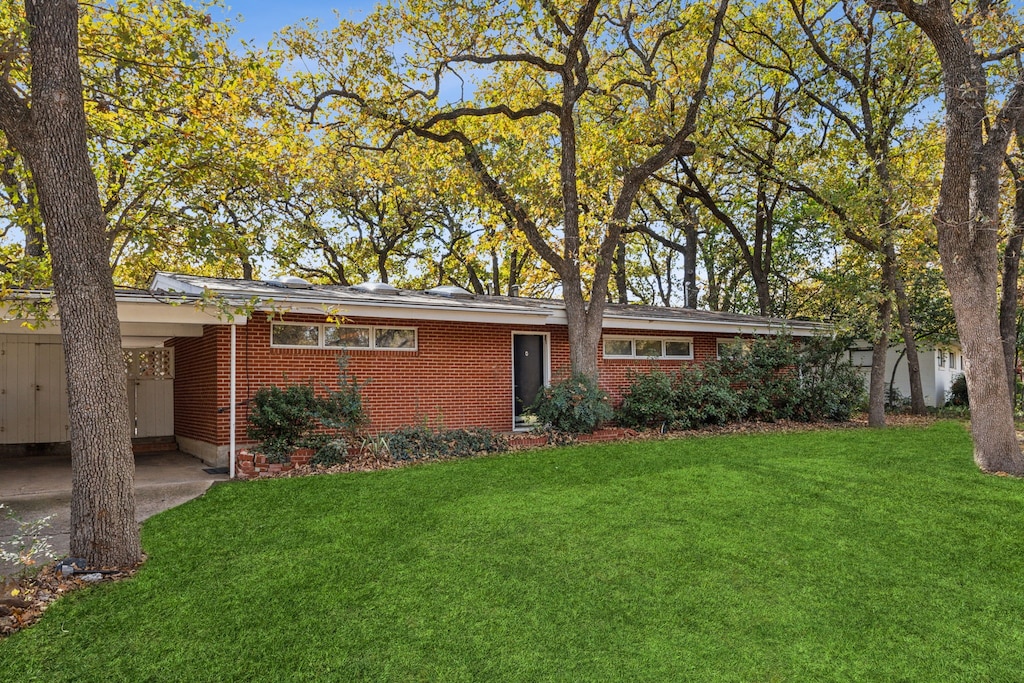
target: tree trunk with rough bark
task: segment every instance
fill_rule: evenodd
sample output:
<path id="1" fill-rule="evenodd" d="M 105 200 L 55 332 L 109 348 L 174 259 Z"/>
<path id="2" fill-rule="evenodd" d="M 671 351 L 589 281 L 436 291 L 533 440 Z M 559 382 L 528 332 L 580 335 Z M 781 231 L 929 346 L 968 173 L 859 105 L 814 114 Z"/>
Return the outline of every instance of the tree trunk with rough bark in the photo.
<path id="1" fill-rule="evenodd" d="M 909 303 L 906 296 L 905 285 L 902 280 L 898 280 L 898 285 L 903 291 L 897 291 L 897 312 L 907 357 L 908 379 L 910 390 L 911 413 L 915 415 L 924 415 L 927 411 L 927 406 L 924 399 L 923 383 L 915 335 L 909 313 Z"/>
<path id="2" fill-rule="evenodd" d="M 942 68 L 946 115 L 945 161 L 938 204 L 934 218 L 944 276 L 949 289 L 966 362 L 965 374 L 971 401 L 971 425 L 975 463 L 984 471 L 1024 474 L 1024 460 L 1017 440 L 1007 383 L 996 296 L 1000 175 L 1013 126 L 1024 103 L 1024 82 L 1016 82 L 1000 111 L 992 118 L 986 111 L 988 88 L 985 60 L 975 46 L 971 32 L 965 32 L 954 16 L 949 0 L 920 3 L 909 0 L 897 0 L 898 9 L 921 27 L 936 49 Z"/>
<path id="3" fill-rule="evenodd" d="M 1004 249 L 1000 306 L 1000 334 L 1002 341 L 1004 358 L 1011 401 L 1011 406 L 1015 407 L 1016 385 L 1016 368 L 1018 303 L 1018 285 L 1021 253 L 1024 242 L 1024 175 L 1018 167 L 1008 160 L 1007 163 L 1013 176 L 1014 198 L 1013 229 Z M 1024 139 L 1024 116 L 1019 116 L 1015 124 L 1015 130 L 1019 148 Z"/>
<path id="4" fill-rule="evenodd" d="M 26 0 L 26 12 L 31 31 L 28 45 L 32 64 L 30 109 L 8 82 L 0 86 L 0 127 L 27 162 L 36 187 L 52 260 L 54 285 L 66 361 L 72 459 L 71 555 L 85 558 L 90 566 L 128 567 L 141 560 L 138 526 L 135 520 L 134 473 L 124 366 L 114 290 L 104 232 L 106 224 L 88 154 L 77 39 L 78 3 L 66 0 Z"/>
<path id="5" fill-rule="evenodd" d="M 1000 306 L 1000 332 L 1007 377 L 1007 383 L 1012 405 L 1016 390 L 1017 315 L 1018 311 L 1018 297 L 1017 286 L 1019 274 L 1022 245 L 1024 241 L 1024 183 L 1017 182 L 1014 216 L 1014 229 L 1004 249 Z"/>
<path id="6" fill-rule="evenodd" d="M 685 210 L 684 217 L 684 307 L 696 310 L 698 303 L 697 277 L 696 279 L 698 251 L 698 218 L 695 211 L 685 202 L 682 206 Z"/>
<path id="7" fill-rule="evenodd" d="M 617 299 L 617 303 L 624 304 L 628 304 L 628 285 L 626 269 L 627 265 L 627 260 L 626 249 L 624 239 L 618 243 L 615 253 L 615 267 L 614 271 Z"/>
<path id="8" fill-rule="evenodd" d="M 892 303 L 886 295 L 879 304 L 879 329 L 873 343 L 871 368 L 869 382 L 869 399 L 868 422 L 870 427 L 882 428 L 886 426 L 885 407 L 886 394 L 885 389 L 886 371 L 886 361 L 889 344 L 889 337 L 888 332 L 891 321 Z"/>

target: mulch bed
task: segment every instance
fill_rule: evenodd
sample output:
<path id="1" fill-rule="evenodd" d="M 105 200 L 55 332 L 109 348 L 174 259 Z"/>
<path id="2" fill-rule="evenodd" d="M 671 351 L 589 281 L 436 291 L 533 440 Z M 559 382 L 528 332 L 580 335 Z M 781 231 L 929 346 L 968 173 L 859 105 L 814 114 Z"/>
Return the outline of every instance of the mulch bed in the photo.
<path id="1" fill-rule="evenodd" d="M 80 574 L 65 576 L 51 564 L 31 576 L 0 581 L 0 639 L 35 623 L 55 600 L 67 593 L 95 583 L 88 583 L 82 580 Z M 823 430 L 862 428 L 867 427 L 867 415 L 859 415 L 847 421 L 834 423 L 806 423 L 790 421 L 766 422 L 742 422 L 693 430 L 662 432 L 656 429 L 629 433 L 620 440 L 630 441 L 671 438 L 688 438 L 719 434 L 793 433 Z M 325 474 L 387 470 L 423 463 L 429 460 L 390 461 L 363 454 L 331 466 L 298 466 L 289 471 L 272 474 L 270 478 L 286 478 Z M 926 426 L 934 422 L 935 418 L 929 416 L 887 415 L 887 426 Z M 137 568 L 105 574 L 100 582 L 117 581 L 133 575 Z M 440 457 L 428 461 L 442 461 L 456 459 Z M 566 440 L 562 439 L 558 445 L 564 445 Z"/>

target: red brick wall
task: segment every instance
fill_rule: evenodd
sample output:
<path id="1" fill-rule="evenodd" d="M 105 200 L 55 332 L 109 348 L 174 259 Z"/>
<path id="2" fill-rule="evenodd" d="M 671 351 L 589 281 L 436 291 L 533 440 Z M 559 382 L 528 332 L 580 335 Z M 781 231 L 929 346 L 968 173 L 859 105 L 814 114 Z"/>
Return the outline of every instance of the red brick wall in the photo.
<path id="1" fill-rule="evenodd" d="M 507 432 L 512 426 L 512 332 L 536 332 L 550 335 L 550 373 L 555 380 L 567 374 L 569 363 L 567 328 L 365 318 L 350 318 L 345 323 L 418 328 L 417 351 L 348 350 L 348 369 L 360 382 L 370 380 L 361 393 L 374 431 L 422 423 L 453 428 L 478 426 Z M 168 343 L 175 347 L 175 430 L 177 435 L 221 445 L 229 443 L 229 385 L 230 327 L 208 325 L 202 338 L 178 338 Z M 236 437 L 240 444 L 246 442 L 247 411 L 244 402 L 262 386 L 312 382 L 319 393 L 325 386 L 336 387 L 338 350 L 270 348 L 270 324 L 262 313 L 237 329 L 237 395 L 238 407 Z M 599 351 L 600 385 L 618 402 L 630 370 L 645 372 L 651 365 L 650 359 L 604 360 Z M 667 370 L 716 356 L 717 333 L 659 333 L 648 330 L 613 330 L 608 334 L 692 338 L 696 361 L 655 361 Z M 284 321 L 324 322 L 323 316 L 287 314 Z"/>
<path id="2" fill-rule="evenodd" d="M 227 328 L 204 325 L 204 336 L 200 338 L 174 338 L 165 344 L 175 348 L 174 406 L 174 423 L 175 435 L 212 442 L 218 420 L 218 368 L 217 339 L 222 331 L 226 332 Z"/>

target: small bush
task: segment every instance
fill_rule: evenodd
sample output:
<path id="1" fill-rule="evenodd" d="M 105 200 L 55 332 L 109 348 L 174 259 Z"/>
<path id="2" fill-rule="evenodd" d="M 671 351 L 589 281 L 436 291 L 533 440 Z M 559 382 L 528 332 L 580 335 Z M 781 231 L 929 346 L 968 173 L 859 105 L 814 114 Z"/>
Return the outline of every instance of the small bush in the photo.
<path id="1" fill-rule="evenodd" d="M 339 369 L 337 390 L 323 386 L 324 396 L 317 397 L 311 385 L 292 385 L 282 388 L 274 386 L 262 387 L 255 394 L 250 405 L 248 436 L 259 441 L 256 450 L 266 455 L 269 462 L 286 462 L 297 448 L 306 447 L 316 450 L 312 463 L 322 465 L 336 464 L 346 458 L 349 443 L 355 443 L 361 429 L 369 422 L 362 403 L 361 391 L 366 382 L 360 383 L 347 370 L 347 357 L 341 356 L 337 361 Z"/>
<path id="2" fill-rule="evenodd" d="M 672 377 L 654 365 L 648 373 L 629 372 L 629 385 L 623 393 L 623 400 L 615 415 L 618 422 L 626 427 L 668 426 L 673 424 L 676 420 L 677 409 Z"/>
<path id="3" fill-rule="evenodd" d="M 723 372 L 722 362 L 710 361 L 703 366 L 691 366 L 680 371 L 676 381 L 676 428 L 688 429 L 710 424 L 725 424 L 742 418 L 746 411 L 741 395 L 731 386 L 731 378 Z"/>
<path id="4" fill-rule="evenodd" d="M 596 379 L 580 373 L 574 373 L 566 379 L 543 388 L 530 408 L 530 412 L 537 416 L 541 424 L 560 432 L 577 434 L 593 432 L 601 422 L 610 419 L 613 413 L 606 393 L 598 387 Z"/>
<path id="5" fill-rule="evenodd" d="M 969 406 L 969 399 L 966 379 L 965 375 L 961 373 L 954 378 L 947 395 L 946 405 L 956 407 L 965 407 Z"/>
<path id="6" fill-rule="evenodd" d="M 19 567 L 18 575 L 25 577 L 32 568 L 55 557 L 50 535 L 44 533 L 55 516 L 53 514 L 30 521 L 24 521 L 7 505 L 0 503 L 0 516 L 14 523 L 15 529 L 6 539 L 0 542 L 0 561 Z"/>
<path id="7" fill-rule="evenodd" d="M 807 341 L 802 349 L 796 369 L 800 379 L 797 391 L 793 396 L 794 408 L 794 418 L 806 421 L 828 420 L 841 421 L 849 419 L 853 411 L 861 406 L 867 396 L 863 377 L 850 363 L 845 353 L 847 345 L 843 340 L 815 337 Z"/>
<path id="8" fill-rule="evenodd" d="M 316 434 L 306 440 L 306 446 L 316 451 L 310 461 L 310 465 L 322 466 L 326 467 L 344 462 L 348 456 L 349 448 L 349 441 L 342 436 L 332 436 L 324 434 Z"/>
<path id="9" fill-rule="evenodd" d="M 361 383 L 347 371 L 348 358 L 342 355 L 337 361 L 338 369 L 338 388 L 333 390 L 324 386 L 325 396 L 317 401 L 317 418 L 327 430 L 342 432 L 354 437 L 369 421 L 363 406 L 361 393 L 362 389 L 369 381 Z"/>
<path id="10" fill-rule="evenodd" d="M 291 453 L 303 444 L 306 437 L 317 426 L 318 403 L 312 386 L 297 384 L 283 389 L 275 386 L 262 387 L 255 394 L 250 403 L 248 436 L 259 441 L 258 451 L 266 455 L 269 462 L 286 462 Z"/>

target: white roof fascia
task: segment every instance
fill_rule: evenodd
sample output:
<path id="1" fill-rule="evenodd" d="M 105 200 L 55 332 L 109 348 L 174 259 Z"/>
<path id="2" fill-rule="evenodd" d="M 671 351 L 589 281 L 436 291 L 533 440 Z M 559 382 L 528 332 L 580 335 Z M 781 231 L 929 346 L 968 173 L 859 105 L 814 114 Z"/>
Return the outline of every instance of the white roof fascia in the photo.
<path id="1" fill-rule="evenodd" d="M 255 308 L 266 312 L 340 316 L 352 316 L 400 319 L 478 322 L 496 324 L 545 324 L 551 311 L 546 309 L 531 310 L 518 308 L 481 305 L 475 306 L 458 306 L 446 305 L 442 300 L 437 304 L 412 303 L 400 299 L 392 303 L 378 300 L 364 301 L 304 295 L 300 297 L 290 297 L 287 289 L 282 289 L 279 296 L 262 298 Z M 202 295 L 207 289 L 180 281 L 165 273 L 158 273 L 154 277 L 151 287 L 193 296 Z M 247 298 L 243 291 L 229 291 L 211 287 L 208 291 L 224 298 L 228 304 L 246 305 L 252 302 L 252 297 Z"/>
<path id="2" fill-rule="evenodd" d="M 149 298 L 132 301 L 118 300 L 118 318 L 123 323 L 174 323 L 205 324 L 224 324 L 228 321 L 223 320 L 217 311 L 199 308 L 191 301 L 177 303 Z M 245 324 L 245 317 L 236 315 L 235 324 Z"/>
<path id="3" fill-rule="evenodd" d="M 461 309 L 438 307 L 399 305 L 365 304 L 348 302 L 344 305 L 326 305 L 321 308 L 311 306 L 306 302 L 302 305 L 288 305 L 285 301 L 274 302 L 278 305 L 260 308 L 268 313 L 286 313 L 326 315 L 342 318 L 347 317 L 358 317 L 432 321 L 469 322 L 496 324 L 529 325 L 543 325 L 548 323 L 548 313 L 544 311 L 531 312 L 481 308 L 472 308 Z"/>
<path id="4" fill-rule="evenodd" d="M 825 328 L 810 328 L 803 326 L 788 325 L 785 323 L 769 324 L 762 321 L 752 322 L 701 320 L 677 320 L 643 317 L 605 316 L 603 323 L 603 329 L 644 329 L 685 332 L 708 332 L 727 335 L 746 334 L 772 335 L 784 332 L 793 336 L 813 336 L 825 332 Z"/>
<path id="5" fill-rule="evenodd" d="M 118 328 L 122 337 L 147 338 L 161 340 L 173 337 L 201 337 L 203 333 L 203 325 L 186 323 L 159 323 L 137 322 L 122 322 Z M 32 335 L 33 337 L 54 336 L 59 339 L 61 331 L 60 321 L 56 319 L 50 319 L 42 326 L 33 328 L 24 326 L 18 320 L 0 323 L 0 335 Z"/>
<path id="6" fill-rule="evenodd" d="M 554 301 L 534 309 L 511 306 L 507 307 L 488 305 L 432 305 L 418 301 L 414 303 L 399 298 L 393 303 L 376 299 L 372 301 L 346 300 L 305 295 L 291 299 L 287 290 L 282 290 L 281 296 L 263 299 L 255 308 L 265 312 L 419 320 L 429 320 L 521 325 L 567 325 L 567 319 L 563 303 Z M 626 316 L 619 314 L 604 314 L 603 329 L 642 329 L 688 332 L 709 332 L 722 335 L 753 334 L 771 335 L 785 332 L 794 336 L 811 336 L 827 332 L 828 326 L 804 321 L 769 323 L 762 320 L 749 321 L 695 319 L 688 320 L 647 316 Z M 202 287 L 181 281 L 166 273 L 156 273 L 150 287 L 194 296 L 209 291 L 226 299 L 229 303 L 236 300 L 250 302 L 252 298 L 244 299 L 244 292 Z"/>

